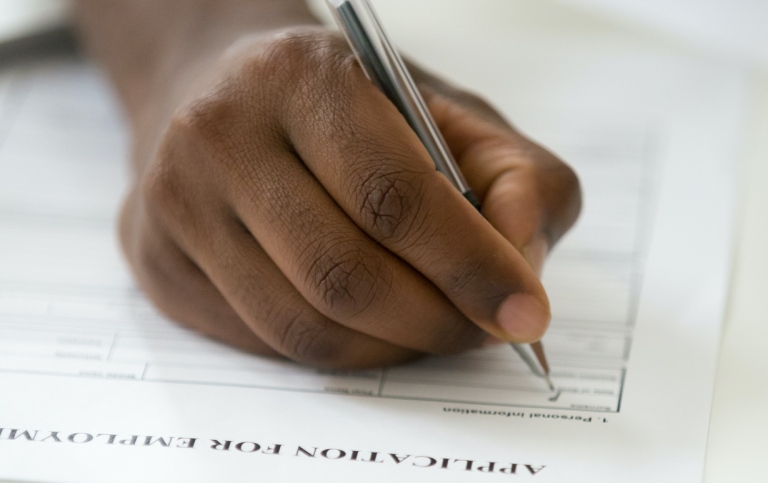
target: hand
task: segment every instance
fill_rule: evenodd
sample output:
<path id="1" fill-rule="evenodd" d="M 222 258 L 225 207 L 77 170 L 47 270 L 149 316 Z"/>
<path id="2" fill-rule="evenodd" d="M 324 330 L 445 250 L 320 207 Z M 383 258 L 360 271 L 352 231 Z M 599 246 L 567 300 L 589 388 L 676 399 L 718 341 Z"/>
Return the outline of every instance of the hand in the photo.
<path id="1" fill-rule="evenodd" d="M 232 45 L 191 89 L 172 94 L 182 100 L 169 121 L 162 120 L 164 135 L 152 150 L 138 147 L 136 153 L 150 153 L 125 204 L 121 220 L 121 239 L 132 269 L 149 297 L 169 316 L 213 337 L 257 353 L 282 356 L 314 366 L 352 368 L 391 364 L 426 354 L 447 354 L 480 346 L 491 340 L 530 342 L 541 338 L 549 322 L 549 303 L 537 275 L 547 251 L 573 223 L 579 211 L 580 194 L 576 175 L 554 156 L 516 132 L 484 103 L 419 71 L 417 77 L 432 112 L 470 185 L 483 203 L 483 218 L 436 170 L 425 149 L 395 108 L 365 77 L 343 40 L 321 28 L 299 28 L 243 39 Z"/>

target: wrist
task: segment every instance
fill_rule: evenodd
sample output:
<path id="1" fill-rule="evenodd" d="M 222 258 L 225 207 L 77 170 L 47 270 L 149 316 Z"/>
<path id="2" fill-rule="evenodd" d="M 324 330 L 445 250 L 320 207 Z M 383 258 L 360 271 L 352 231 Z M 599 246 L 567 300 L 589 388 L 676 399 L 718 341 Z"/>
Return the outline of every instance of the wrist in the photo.
<path id="1" fill-rule="evenodd" d="M 257 0 L 214 2 L 199 0 L 200 8 L 191 9 L 187 18 L 171 28 L 165 33 L 152 62 L 144 72 L 140 72 L 136 84 L 143 84 L 143 91 L 127 99 L 126 106 L 131 111 L 152 116 L 169 116 L 190 86 L 205 75 L 228 48 L 242 38 L 294 26 L 319 24 L 318 20 L 309 12 L 303 0 Z"/>
<path id="2" fill-rule="evenodd" d="M 133 131 L 134 155 L 137 170 L 141 171 L 173 111 L 194 82 L 203 77 L 226 49 L 240 38 L 290 26 L 315 25 L 319 23 L 302 0 L 187 0 L 180 2 L 173 0 L 133 0 L 129 2 L 104 2 L 100 0 L 77 0 L 75 13 L 81 35 L 85 45 L 104 66 L 118 92 Z"/>

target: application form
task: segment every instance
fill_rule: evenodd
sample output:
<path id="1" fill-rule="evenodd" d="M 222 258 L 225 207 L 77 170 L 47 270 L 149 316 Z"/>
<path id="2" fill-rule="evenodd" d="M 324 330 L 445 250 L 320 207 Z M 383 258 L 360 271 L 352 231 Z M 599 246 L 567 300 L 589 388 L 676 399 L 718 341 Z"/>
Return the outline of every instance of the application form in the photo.
<path id="1" fill-rule="evenodd" d="M 356 372 L 316 370 L 240 352 L 182 328 L 160 315 L 133 284 L 115 242 L 115 216 L 128 182 L 125 164 L 127 137 L 114 100 L 97 68 L 74 56 L 31 60 L 0 70 L 0 479 L 63 482 L 300 480 L 377 481 L 470 481 L 514 476 L 546 482 L 696 481 L 701 478 L 719 335 L 728 284 L 736 148 L 744 116 L 745 89 L 741 75 L 705 58 L 661 51 L 608 31 L 579 38 L 588 54 L 574 59 L 558 49 L 566 42 L 512 51 L 508 58 L 486 65 L 492 54 L 464 38 L 453 39 L 467 55 L 467 65 L 457 68 L 442 47 L 452 37 L 436 25 L 430 41 L 409 41 L 407 22 L 398 36 L 419 58 L 432 59 L 437 69 L 488 94 L 523 129 L 571 163 L 580 175 L 586 199 L 581 219 L 551 255 L 543 277 L 554 309 L 552 326 L 544 340 L 559 394 L 552 394 L 507 345 L 447 357 L 433 357 L 403 366 Z M 620 38 L 611 48 L 587 49 L 610 35 Z M 514 68 L 522 72 L 515 80 L 498 75 Z"/>

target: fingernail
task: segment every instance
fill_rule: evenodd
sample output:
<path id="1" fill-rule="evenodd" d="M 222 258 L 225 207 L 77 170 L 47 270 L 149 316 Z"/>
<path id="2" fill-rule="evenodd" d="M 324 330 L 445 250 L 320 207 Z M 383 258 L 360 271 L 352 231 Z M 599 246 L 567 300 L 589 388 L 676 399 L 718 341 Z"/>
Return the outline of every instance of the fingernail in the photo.
<path id="1" fill-rule="evenodd" d="M 497 323 L 513 342 L 533 342 L 539 340 L 549 326 L 550 316 L 549 309 L 531 295 L 521 293 L 517 293 L 510 296 L 503 301 L 497 313 Z"/>
<path id="2" fill-rule="evenodd" d="M 541 276 L 545 259 L 549 249 L 549 244 L 547 238 L 543 234 L 539 234 L 524 247 L 522 254 L 537 274 Z"/>

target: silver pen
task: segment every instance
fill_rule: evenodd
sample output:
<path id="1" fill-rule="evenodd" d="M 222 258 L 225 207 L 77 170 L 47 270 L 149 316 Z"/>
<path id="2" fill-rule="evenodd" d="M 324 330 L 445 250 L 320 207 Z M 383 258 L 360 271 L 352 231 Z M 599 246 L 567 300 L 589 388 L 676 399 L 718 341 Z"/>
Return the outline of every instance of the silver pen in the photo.
<path id="1" fill-rule="evenodd" d="M 402 59 L 392 45 L 383 29 L 382 25 L 368 0 L 326 0 L 339 27 L 356 56 L 365 74 L 387 97 L 398 109 L 418 136 L 432 158 L 438 171 L 445 175 L 448 179 L 477 210 L 481 212 L 481 206 L 460 170 Z M 533 344 L 510 344 L 529 367 L 532 373 L 546 381 L 551 391 L 555 390 L 549 374 L 549 367 L 541 343 L 537 342 Z"/>

